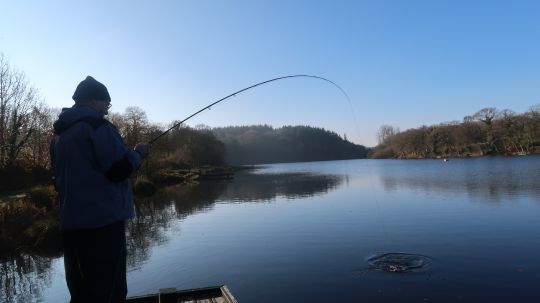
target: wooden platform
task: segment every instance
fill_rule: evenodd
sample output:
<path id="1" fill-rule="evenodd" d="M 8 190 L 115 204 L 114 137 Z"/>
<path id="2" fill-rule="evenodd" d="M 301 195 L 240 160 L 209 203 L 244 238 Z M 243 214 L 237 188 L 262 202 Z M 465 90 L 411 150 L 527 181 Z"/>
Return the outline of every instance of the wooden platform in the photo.
<path id="1" fill-rule="evenodd" d="M 221 286 L 217 286 L 177 291 L 175 288 L 160 289 L 158 294 L 153 294 L 126 298 L 128 303 L 203 303 L 238 303 L 231 293 L 226 285 Z"/>

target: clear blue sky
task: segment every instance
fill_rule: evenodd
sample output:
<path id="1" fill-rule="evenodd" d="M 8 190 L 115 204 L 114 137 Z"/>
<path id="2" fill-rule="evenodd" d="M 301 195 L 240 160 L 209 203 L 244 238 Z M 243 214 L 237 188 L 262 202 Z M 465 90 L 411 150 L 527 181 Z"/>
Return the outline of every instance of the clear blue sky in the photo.
<path id="1" fill-rule="evenodd" d="M 540 101 L 540 1 L 204 1 L 1 1 L 0 48 L 12 65 L 24 72 L 48 104 L 55 107 L 71 106 L 73 89 L 88 74 L 107 85 L 113 100 L 113 111 L 123 112 L 127 106 L 138 106 L 145 110 L 150 121 L 166 123 L 183 118 L 202 107 L 232 92 L 260 81 L 288 74 L 311 74 L 329 78 L 343 87 L 351 97 L 354 111 L 338 90 L 324 82 L 308 79 L 286 80 L 247 92 L 200 115 L 188 124 L 193 125 L 201 123 L 212 126 L 264 123 L 279 126 L 286 124 L 308 124 L 331 129 L 358 143 L 370 146 L 376 144 L 376 131 L 381 124 L 390 124 L 404 129 L 460 119 L 486 106 L 523 112 Z"/>

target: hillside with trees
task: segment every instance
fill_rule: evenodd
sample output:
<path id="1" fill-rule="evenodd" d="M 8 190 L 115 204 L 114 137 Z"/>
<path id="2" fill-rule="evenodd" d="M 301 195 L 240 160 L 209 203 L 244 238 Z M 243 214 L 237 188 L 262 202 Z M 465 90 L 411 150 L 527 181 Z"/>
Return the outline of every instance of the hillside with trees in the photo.
<path id="1" fill-rule="evenodd" d="M 305 126 L 285 126 L 277 129 L 267 125 L 259 125 L 255 126 L 236 126 L 217 128 L 212 130 L 217 139 L 224 143 L 225 149 L 225 161 L 230 164 L 253 164 L 287 162 L 334 160 L 366 158 L 368 150 L 363 146 L 355 144 L 333 132 L 320 128 Z"/>
<path id="2" fill-rule="evenodd" d="M 381 126 L 378 135 L 379 143 L 370 153 L 371 158 L 415 158 L 460 157 L 491 155 L 525 155 L 533 153 L 540 153 L 540 104 L 532 106 L 527 112 L 518 114 L 510 110 L 499 110 L 495 108 L 484 108 L 470 116 L 466 116 L 462 122 L 453 122 L 421 127 L 400 132 L 398 128 L 387 125 Z"/>

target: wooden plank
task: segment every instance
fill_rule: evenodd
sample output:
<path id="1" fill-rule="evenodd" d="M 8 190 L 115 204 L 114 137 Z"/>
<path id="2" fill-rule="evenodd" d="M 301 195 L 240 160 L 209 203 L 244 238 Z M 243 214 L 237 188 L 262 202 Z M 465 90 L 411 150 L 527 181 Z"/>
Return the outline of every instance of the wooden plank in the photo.
<path id="1" fill-rule="evenodd" d="M 206 303 L 238 303 L 230 291 L 224 284 L 223 286 L 218 286 L 202 288 L 177 291 L 173 288 L 168 288 L 160 289 L 158 294 L 133 297 L 127 299 L 127 303 Z"/>
<path id="2" fill-rule="evenodd" d="M 221 288 L 222 294 L 223 292 L 223 297 L 225 298 L 226 302 L 233 303 L 238 303 L 237 301 L 231 293 L 227 286 L 225 285 L 224 284 Z"/>
<path id="3" fill-rule="evenodd" d="M 134 303 L 158 303 L 158 296 L 156 295 L 144 295 L 142 296 L 138 296 L 127 298 L 127 301 L 125 302 Z"/>
<path id="4" fill-rule="evenodd" d="M 174 293 L 176 292 L 176 288 L 162 288 L 158 290 L 158 293 L 161 294 L 169 294 Z"/>

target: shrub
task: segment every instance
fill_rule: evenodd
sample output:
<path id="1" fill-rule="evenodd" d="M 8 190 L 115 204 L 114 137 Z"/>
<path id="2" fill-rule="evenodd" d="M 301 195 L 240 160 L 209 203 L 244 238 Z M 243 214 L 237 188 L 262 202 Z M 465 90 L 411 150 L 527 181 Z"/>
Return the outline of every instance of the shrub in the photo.
<path id="1" fill-rule="evenodd" d="M 168 170 L 160 170 L 153 176 L 153 180 L 156 184 L 165 185 L 169 185 L 178 184 L 184 182 L 185 178 L 185 174 L 180 171 Z"/>
<path id="2" fill-rule="evenodd" d="M 45 208 L 37 206 L 26 200 L 17 200 L 15 201 L 11 201 L 0 205 L 0 252 L 3 252 L 11 250 L 15 248 L 22 243 L 25 243 L 25 235 L 22 231 L 26 230 L 32 223 L 45 214 Z"/>
<path id="3" fill-rule="evenodd" d="M 40 219 L 31 224 L 24 232 L 24 234 L 27 238 L 25 242 L 34 247 L 37 247 L 43 249 L 50 248 L 48 249 L 56 248 L 60 247 L 61 243 L 61 237 L 59 225 L 59 221 L 56 215 L 52 215 L 47 217 Z"/>
<path id="4" fill-rule="evenodd" d="M 37 186 L 30 189 L 29 196 L 32 202 L 39 207 L 44 207 L 48 210 L 55 209 L 58 205 L 56 198 L 56 193 L 53 186 Z"/>
<path id="5" fill-rule="evenodd" d="M 135 182 L 134 187 L 134 191 L 136 195 L 145 196 L 149 196 L 153 195 L 156 191 L 157 189 L 155 185 L 145 177 L 139 176 Z"/>
<path id="6" fill-rule="evenodd" d="M 0 192 L 16 191 L 24 189 L 34 185 L 43 184 L 50 184 L 50 171 L 43 168 L 38 167 L 30 168 L 26 168 L 18 166 L 10 166 L 6 167 L 0 168 Z"/>

